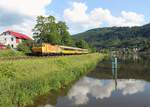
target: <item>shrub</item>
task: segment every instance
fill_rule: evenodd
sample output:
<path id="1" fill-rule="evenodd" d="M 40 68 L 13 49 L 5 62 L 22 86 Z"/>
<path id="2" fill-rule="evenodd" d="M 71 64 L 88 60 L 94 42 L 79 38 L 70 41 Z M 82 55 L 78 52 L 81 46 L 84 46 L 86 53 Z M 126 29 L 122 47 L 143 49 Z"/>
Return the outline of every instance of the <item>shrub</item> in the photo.
<path id="1" fill-rule="evenodd" d="M 25 53 L 31 53 L 32 43 L 32 41 L 30 40 L 25 40 L 17 46 L 18 51 L 21 51 Z"/>

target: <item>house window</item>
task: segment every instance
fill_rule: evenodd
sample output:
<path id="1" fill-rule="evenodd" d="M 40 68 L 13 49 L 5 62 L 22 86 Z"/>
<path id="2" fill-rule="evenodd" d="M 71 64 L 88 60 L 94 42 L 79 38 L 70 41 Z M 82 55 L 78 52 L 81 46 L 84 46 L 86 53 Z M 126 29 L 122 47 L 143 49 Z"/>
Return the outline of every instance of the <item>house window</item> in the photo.
<path id="1" fill-rule="evenodd" d="M 6 32 L 3 33 L 6 37 L 7 33 Z"/>
<path id="2" fill-rule="evenodd" d="M 11 42 L 12 41 L 15 39 L 11 38 Z"/>
<path id="3" fill-rule="evenodd" d="M 14 47 L 12 43 L 11 47 L 13 48 Z"/>

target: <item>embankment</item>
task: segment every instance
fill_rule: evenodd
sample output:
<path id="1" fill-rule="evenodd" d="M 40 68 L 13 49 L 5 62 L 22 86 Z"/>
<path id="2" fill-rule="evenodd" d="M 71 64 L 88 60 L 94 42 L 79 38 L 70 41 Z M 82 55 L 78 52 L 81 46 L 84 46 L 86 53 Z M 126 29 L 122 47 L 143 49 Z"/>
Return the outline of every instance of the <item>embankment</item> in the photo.
<path id="1" fill-rule="evenodd" d="M 92 69 L 95 67 L 98 62 L 99 61 L 104 58 L 104 55 L 96 53 L 95 54 L 91 54 L 75 56 L 66 56 L 60 57 L 33 59 L 24 59 L 20 60 L 6 61 L 0 62 L 0 107 L 18 107 L 23 106 L 28 104 L 32 104 L 32 99 L 37 96 L 48 92 L 51 90 L 56 90 L 60 88 L 64 87 L 81 76 L 87 73 Z"/>

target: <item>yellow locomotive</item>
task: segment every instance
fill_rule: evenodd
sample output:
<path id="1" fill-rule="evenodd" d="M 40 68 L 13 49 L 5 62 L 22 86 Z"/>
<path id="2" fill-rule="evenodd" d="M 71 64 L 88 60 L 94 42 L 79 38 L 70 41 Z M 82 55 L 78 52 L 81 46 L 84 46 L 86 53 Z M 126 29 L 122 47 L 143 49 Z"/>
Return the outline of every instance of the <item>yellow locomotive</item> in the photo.
<path id="1" fill-rule="evenodd" d="M 86 54 L 89 52 L 87 51 L 89 50 L 75 47 L 64 46 L 58 45 L 53 45 L 46 43 L 41 43 L 43 44 L 38 44 L 33 46 L 32 48 L 32 52 L 33 54 L 42 55 L 54 55 L 52 54 L 56 55 L 54 54 L 58 55 L 62 55 L 60 54 L 67 55 L 82 54 Z"/>

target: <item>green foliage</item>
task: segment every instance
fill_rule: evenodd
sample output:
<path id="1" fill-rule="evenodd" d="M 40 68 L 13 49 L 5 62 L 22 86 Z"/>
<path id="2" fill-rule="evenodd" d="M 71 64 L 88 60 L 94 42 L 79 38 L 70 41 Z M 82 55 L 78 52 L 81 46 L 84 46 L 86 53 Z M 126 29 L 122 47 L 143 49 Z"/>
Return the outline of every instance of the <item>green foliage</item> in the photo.
<path id="1" fill-rule="evenodd" d="M 75 46 L 80 48 L 87 49 L 88 49 L 89 52 L 93 52 L 93 53 L 97 51 L 95 47 L 94 47 L 90 44 L 88 44 L 85 40 L 81 39 L 79 40 L 75 40 Z"/>
<path id="2" fill-rule="evenodd" d="M 34 28 L 33 31 L 34 31 L 35 39 L 39 42 L 45 42 L 55 44 L 60 44 L 60 37 L 57 30 L 57 25 L 55 21 L 55 17 L 51 16 L 46 17 L 40 16 L 38 16 L 37 19 L 37 23 Z"/>
<path id="3" fill-rule="evenodd" d="M 97 52 L 97 49 L 93 46 L 90 44 L 89 45 L 89 49 L 88 47 L 89 52 L 93 53 Z"/>
<path id="4" fill-rule="evenodd" d="M 73 44 L 73 40 L 68 31 L 68 28 L 65 22 L 60 21 L 57 23 L 58 27 L 58 31 L 61 37 L 61 44 L 63 45 L 72 46 Z"/>
<path id="5" fill-rule="evenodd" d="M 7 49 L 11 49 L 11 46 L 9 45 L 6 46 Z"/>
<path id="6" fill-rule="evenodd" d="M 145 25 L 140 27 L 116 27 L 100 28 L 92 29 L 87 31 L 73 36 L 74 38 L 79 39 L 83 39 L 98 49 L 107 48 L 131 48 L 138 47 L 142 49 L 145 48 L 149 48 L 150 46 L 150 24 Z"/>
<path id="7" fill-rule="evenodd" d="M 89 54 L 87 55 L 75 56 L 65 57 L 45 58 L 29 59 L 10 61 L 6 61 L 0 62 L 0 91 L 0 106 L 3 107 L 20 107 L 24 106 L 28 104 L 32 104 L 33 102 L 32 101 L 34 97 L 44 94 L 50 91 L 51 90 L 56 90 L 69 84 L 73 81 L 75 80 L 82 75 L 83 75 L 89 71 L 94 68 L 100 59 L 103 59 L 104 56 L 101 54 Z"/>
<path id="8" fill-rule="evenodd" d="M 89 44 L 84 40 L 80 39 L 81 40 L 77 40 L 75 43 L 76 47 L 87 49 L 89 48 Z"/>
<path id="9" fill-rule="evenodd" d="M 24 56 L 24 53 L 16 51 L 9 49 L 5 50 L 0 50 L 0 57 L 11 57 L 14 56 L 12 57 Z"/>
<path id="10" fill-rule="evenodd" d="M 72 43 L 72 38 L 69 33 L 68 30 L 68 28 L 65 22 L 59 21 L 57 24 L 55 17 L 51 16 L 46 17 L 40 16 L 38 16 L 37 19 L 37 23 L 34 28 L 33 31 L 35 36 L 34 37 L 36 41 L 42 43 L 40 42 L 44 42 L 54 44 L 68 45 L 72 45 L 73 41 Z"/>
<path id="11" fill-rule="evenodd" d="M 31 49 L 32 47 L 33 41 L 29 40 L 25 40 L 17 46 L 18 51 L 21 51 L 25 53 L 31 53 Z"/>

